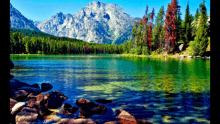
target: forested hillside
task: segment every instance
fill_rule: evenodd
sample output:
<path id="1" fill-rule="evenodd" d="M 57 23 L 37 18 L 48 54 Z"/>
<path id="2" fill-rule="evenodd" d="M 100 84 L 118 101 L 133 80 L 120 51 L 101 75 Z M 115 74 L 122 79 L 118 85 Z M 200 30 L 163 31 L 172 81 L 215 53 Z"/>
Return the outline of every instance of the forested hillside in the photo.
<path id="1" fill-rule="evenodd" d="M 10 35 L 10 53 L 13 54 L 103 54 L 101 53 L 110 54 L 119 54 L 123 52 L 123 45 L 119 45 L 101 44 L 84 42 L 84 41 L 72 38 L 60 37 L 50 35 L 42 32 L 38 32 L 30 30 L 18 29 L 11 28 Z"/>

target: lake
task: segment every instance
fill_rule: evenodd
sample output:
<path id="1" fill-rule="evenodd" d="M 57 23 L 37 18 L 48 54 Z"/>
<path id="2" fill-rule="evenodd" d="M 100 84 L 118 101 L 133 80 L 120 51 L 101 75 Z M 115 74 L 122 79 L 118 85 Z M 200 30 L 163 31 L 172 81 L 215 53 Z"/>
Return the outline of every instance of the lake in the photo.
<path id="1" fill-rule="evenodd" d="M 39 56 L 35 55 L 11 55 L 10 58 L 15 65 L 14 69 L 9 72 L 15 77 L 13 78 L 31 84 L 37 83 L 39 85 L 44 82 L 49 83 L 53 85 L 53 89 L 46 92 L 55 91 L 60 91 L 69 98 L 63 102 L 76 106 L 75 101 L 82 97 L 93 101 L 97 99 L 109 99 L 113 101 L 112 103 L 104 104 L 108 109 L 112 109 L 113 115 L 118 110 L 122 109 L 127 111 L 138 119 L 144 119 L 154 123 L 210 123 L 210 59 L 196 59 L 192 58 L 176 59 L 152 58 L 120 57 L 117 55 L 43 55 Z M 102 115 L 95 115 L 90 118 L 99 120 L 102 123 L 106 121 L 111 121 L 115 120 L 115 116 L 106 115 L 102 117 Z M 68 118 L 72 118 L 78 114 L 73 115 Z"/>

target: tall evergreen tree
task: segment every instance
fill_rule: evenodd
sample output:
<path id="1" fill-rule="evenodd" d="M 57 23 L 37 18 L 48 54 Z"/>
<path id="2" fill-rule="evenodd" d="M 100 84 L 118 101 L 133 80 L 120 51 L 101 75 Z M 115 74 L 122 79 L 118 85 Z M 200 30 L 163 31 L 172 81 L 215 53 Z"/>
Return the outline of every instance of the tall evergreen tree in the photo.
<path id="1" fill-rule="evenodd" d="M 164 20 L 163 21 L 164 15 L 164 8 L 163 5 L 160 9 L 155 21 L 155 23 L 152 35 L 153 35 L 152 38 L 154 42 L 154 48 L 157 49 L 158 47 L 162 47 L 162 43 L 164 36 L 163 30 Z"/>
<path id="2" fill-rule="evenodd" d="M 196 12 L 192 25 L 193 30 L 192 31 L 192 36 L 195 37 L 198 25 L 199 15 L 200 17 L 199 9 L 197 8 Z"/>
<path id="3" fill-rule="evenodd" d="M 191 25 L 192 21 L 192 18 L 189 12 L 189 0 L 188 2 L 185 13 L 184 28 L 184 39 L 185 43 L 187 43 L 191 40 L 192 34 L 192 29 Z"/>
<path id="4" fill-rule="evenodd" d="M 196 32 L 196 36 L 194 40 L 191 44 L 192 48 L 194 52 L 193 55 L 203 55 L 203 54 L 206 50 L 208 43 L 208 31 L 207 18 L 208 20 L 207 12 L 204 1 L 203 3 L 200 4 L 200 13 L 201 13 L 198 26 L 198 30 Z"/>

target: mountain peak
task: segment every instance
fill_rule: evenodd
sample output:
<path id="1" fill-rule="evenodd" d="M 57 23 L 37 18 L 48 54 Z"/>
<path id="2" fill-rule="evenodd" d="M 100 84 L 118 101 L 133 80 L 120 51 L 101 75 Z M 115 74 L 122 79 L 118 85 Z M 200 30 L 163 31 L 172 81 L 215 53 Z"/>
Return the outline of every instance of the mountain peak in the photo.
<path id="1" fill-rule="evenodd" d="M 105 6 L 105 3 L 98 1 L 94 1 L 92 2 L 91 2 L 86 5 L 87 7 L 90 6 L 95 6 L 99 8 L 102 6 Z"/>

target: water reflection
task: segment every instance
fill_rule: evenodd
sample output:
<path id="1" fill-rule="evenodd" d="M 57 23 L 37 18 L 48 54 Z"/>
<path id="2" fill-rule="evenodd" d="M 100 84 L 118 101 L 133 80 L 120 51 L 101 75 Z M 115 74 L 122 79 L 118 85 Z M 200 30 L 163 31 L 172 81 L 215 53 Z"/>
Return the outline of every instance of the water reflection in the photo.
<path id="1" fill-rule="evenodd" d="M 78 56 L 72 57 L 64 56 L 56 57 L 52 56 L 34 57 L 19 57 L 11 58 L 15 65 L 15 68 L 10 72 L 15 75 L 15 78 L 31 84 L 36 83 L 40 84 L 44 82 L 50 83 L 55 87 L 51 90 L 58 90 L 64 93 L 68 98 L 65 102 L 74 105 L 76 100 L 81 97 L 87 98 L 93 100 L 100 98 L 113 100 L 113 103 L 106 105 L 114 110 L 121 109 L 125 109 L 130 113 L 141 119 L 152 120 L 157 123 L 163 123 L 167 121 L 188 123 L 193 116 L 194 121 L 201 121 L 209 122 L 210 118 L 210 60 L 192 59 L 173 59 L 167 58 L 166 60 L 158 58 L 128 58 L 106 56 L 105 57 L 97 56 L 99 57 Z M 207 120 L 201 120 L 202 118 Z"/>

